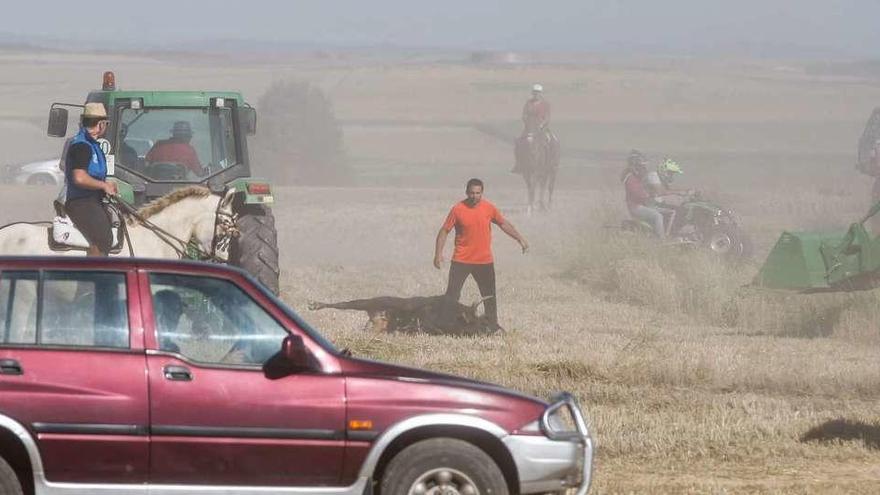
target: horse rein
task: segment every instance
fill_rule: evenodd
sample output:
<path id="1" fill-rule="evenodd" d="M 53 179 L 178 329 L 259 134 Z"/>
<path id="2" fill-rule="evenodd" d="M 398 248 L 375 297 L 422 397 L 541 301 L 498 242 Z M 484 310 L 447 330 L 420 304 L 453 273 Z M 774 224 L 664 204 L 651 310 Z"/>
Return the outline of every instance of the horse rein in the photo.
<path id="1" fill-rule="evenodd" d="M 211 253 L 205 252 L 198 246 L 177 237 L 151 222 L 138 213 L 134 206 L 116 196 L 109 196 L 109 206 L 115 209 L 121 220 L 120 226 L 123 230 L 125 238 L 129 248 L 130 255 L 134 257 L 133 247 L 127 229 L 125 219 L 120 209 L 137 220 L 141 225 L 152 232 L 162 241 L 172 248 L 180 258 L 189 258 L 189 250 L 193 249 L 200 260 L 205 260 L 220 263 L 225 263 L 216 254 L 218 249 L 228 249 L 232 239 L 238 235 L 238 230 L 235 226 L 237 215 L 220 211 L 219 202 L 215 214 L 215 232 L 212 238 Z M 218 225 L 220 231 L 218 236 Z"/>

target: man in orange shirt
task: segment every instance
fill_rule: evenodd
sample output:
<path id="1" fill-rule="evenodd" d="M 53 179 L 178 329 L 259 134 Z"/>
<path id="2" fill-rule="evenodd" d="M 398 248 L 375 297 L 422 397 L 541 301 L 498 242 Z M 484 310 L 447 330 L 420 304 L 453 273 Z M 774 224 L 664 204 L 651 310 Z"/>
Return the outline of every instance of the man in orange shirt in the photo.
<path id="1" fill-rule="evenodd" d="M 473 276 L 477 284 L 481 295 L 485 300 L 485 315 L 497 330 L 502 328 L 498 325 L 494 265 L 491 247 L 491 224 L 495 223 L 507 234 L 519 243 L 524 254 L 528 251 L 529 245 L 512 224 L 503 217 L 498 209 L 490 202 L 482 199 L 483 183 L 478 179 L 469 179 L 466 188 L 467 198 L 453 206 L 437 235 L 435 246 L 434 263 L 435 268 L 440 269 L 443 261 L 443 250 L 449 231 L 455 228 L 455 248 L 450 268 L 443 315 L 447 323 L 452 321 L 454 305 L 458 302 L 463 285 L 469 275 Z"/>

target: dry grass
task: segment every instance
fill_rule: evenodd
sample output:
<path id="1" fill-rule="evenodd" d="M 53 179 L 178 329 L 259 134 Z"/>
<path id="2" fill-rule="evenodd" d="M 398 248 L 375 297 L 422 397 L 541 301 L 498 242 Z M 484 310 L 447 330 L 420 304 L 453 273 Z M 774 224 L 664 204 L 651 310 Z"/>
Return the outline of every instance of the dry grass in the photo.
<path id="1" fill-rule="evenodd" d="M 345 124 L 347 153 L 365 188 L 279 188 L 275 207 L 283 265 L 282 297 L 341 346 L 362 355 L 491 381 L 544 397 L 559 389 L 574 391 L 587 409 L 598 439 L 597 493 L 880 493 L 880 456 L 876 442 L 880 393 L 880 294 L 876 291 L 856 294 L 803 296 L 742 290 L 757 270 L 757 264 L 726 266 L 701 253 L 663 246 L 605 228 L 625 215 L 616 177 L 622 158 L 630 147 L 675 155 L 686 168 L 684 187 L 699 187 L 740 213 L 761 260 L 783 229 L 841 228 L 863 213 L 870 185 L 852 171 L 853 148 L 869 110 L 880 98 L 877 86 L 843 78 L 817 77 L 763 63 L 657 61 L 645 66 L 525 67 L 516 70 L 455 65 L 321 65 L 307 62 L 266 67 L 170 63 L 118 55 L 112 60 L 121 88 L 241 89 L 253 101 L 274 81 L 294 76 L 322 86 Z M 534 246 L 526 257 L 499 232 L 495 240 L 501 320 L 508 334 L 483 339 L 363 333 L 364 313 L 305 310 L 307 300 L 338 300 L 385 295 L 431 295 L 443 292 L 447 274 L 430 266 L 435 230 L 471 175 L 487 180 L 487 197 L 497 203 Z M 50 101 L 79 101 L 111 61 L 105 58 L 0 53 L 4 158 L 10 162 L 55 154 L 61 143 L 43 138 L 46 111 Z M 524 217 L 520 181 L 509 174 L 511 154 L 507 145 L 470 128 L 486 122 L 508 134 L 516 132 L 525 88 L 540 79 L 554 102 L 554 124 L 567 151 L 562 163 L 558 203 L 551 214 Z M 53 189 L 4 187 L 0 221 L 48 218 Z M 476 300 L 477 289 L 469 282 L 462 298 Z"/>
<path id="2" fill-rule="evenodd" d="M 877 446 L 869 440 L 851 436 L 822 442 L 801 441 L 802 436 L 832 420 L 876 424 L 880 390 L 877 292 L 804 296 L 741 289 L 756 271 L 756 264 L 726 265 L 703 253 L 662 245 L 602 227 L 623 212 L 609 203 L 611 195 L 594 190 L 563 194 L 553 214 L 529 218 L 517 212 L 518 191 L 498 191 L 490 197 L 513 213 L 508 216 L 532 241 L 535 249 L 527 256 L 518 255 L 512 242 L 496 233 L 501 318 L 508 331 L 505 336 L 478 339 L 413 335 L 375 335 L 363 333 L 364 315 L 354 312 L 302 313 L 339 344 L 359 354 L 495 382 L 541 396 L 563 389 L 575 392 L 588 410 L 600 444 L 597 472 L 599 493 L 792 493 L 827 492 L 870 493 L 878 489 Z M 295 233 L 330 218 L 338 228 L 310 240 L 311 247 L 295 247 L 292 234 L 281 234 L 287 260 L 283 290 L 285 299 L 300 309 L 310 299 L 329 300 L 380 295 L 436 294 L 443 290 L 445 278 L 429 265 L 433 233 L 457 190 L 323 190 L 291 189 L 280 196 L 279 219 Z M 321 257 L 299 257 L 297 250 L 321 249 Z M 760 217 L 746 217 L 745 226 L 761 222 Z M 858 208 L 828 202 L 829 209 Z M 465 298 L 474 299 L 477 292 L 470 286 Z M 810 215 L 813 205 L 795 214 Z M 759 244 L 770 245 L 773 240 L 758 238 Z"/>

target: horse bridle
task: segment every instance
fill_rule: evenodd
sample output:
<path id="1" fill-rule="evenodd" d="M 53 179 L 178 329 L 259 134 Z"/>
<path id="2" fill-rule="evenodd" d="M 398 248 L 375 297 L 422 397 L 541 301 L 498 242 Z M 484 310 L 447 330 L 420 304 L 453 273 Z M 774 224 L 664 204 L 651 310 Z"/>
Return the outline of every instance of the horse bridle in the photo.
<path id="1" fill-rule="evenodd" d="M 212 240 L 210 258 L 211 261 L 226 262 L 218 259 L 216 254 L 219 248 L 227 253 L 227 259 L 232 240 L 240 235 L 240 232 L 236 225 L 238 217 L 237 213 L 228 213 L 221 210 L 219 202 L 215 213 L 215 220 L 214 224 L 215 230 Z"/>
<path id="2" fill-rule="evenodd" d="M 228 261 L 219 258 L 217 254 L 218 248 L 228 252 L 233 238 L 237 237 L 240 233 L 236 225 L 238 214 L 221 211 L 221 202 L 219 202 L 215 211 L 214 233 L 212 237 L 211 249 L 210 253 L 204 251 L 198 246 L 193 244 L 188 240 L 183 240 L 177 237 L 151 222 L 138 213 L 135 207 L 118 197 L 110 197 L 110 207 L 118 206 L 134 218 L 147 229 L 154 233 L 157 237 L 172 248 L 181 259 L 190 257 L 191 250 L 195 252 L 197 259 L 221 263 Z M 129 248 L 130 256 L 134 256 L 133 248 L 124 219 L 120 213 L 120 228 L 124 229 L 125 238 Z"/>

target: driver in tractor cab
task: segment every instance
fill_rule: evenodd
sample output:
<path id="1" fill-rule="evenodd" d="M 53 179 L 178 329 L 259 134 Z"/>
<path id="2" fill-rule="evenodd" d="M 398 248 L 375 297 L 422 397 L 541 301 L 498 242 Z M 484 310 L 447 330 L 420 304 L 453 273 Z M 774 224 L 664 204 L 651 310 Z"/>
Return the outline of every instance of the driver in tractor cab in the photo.
<path id="1" fill-rule="evenodd" d="M 529 136 L 535 136 L 542 135 L 546 141 L 547 145 L 551 146 L 557 139 L 550 129 L 549 124 L 551 112 L 549 103 L 545 98 L 543 92 L 543 86 L 540 84 L 534 84 L 532 88 L 531 96 L 524 105 L 522 113 L 522 119 L 524 126 L 523 130 L 516 143 L 524 143 Z M 519 159 L 517 161 L 512 173 L 522 173 Z"/>
<path id="2" fill-rule="evenodd" d="M 171 131 L 171 138 L 159 141 L 153 146 L 147 154 L 145 159 L 148 164 L 161 163 L 175 163 L 183 165 L 190 171 L 199 176 L 204 175 L 204 167 L 200 162 L 196 151 L 190 143 L 193 135 L 190 123 L 186 121 L 178 121 L 173 124 Z"/>
<path id="3" fill-rule="evenodd" d="M 627 160 L 627 166 L 624 170 L 621 179 L 625 189 L 627 209 L 632 217 L 637 220 L 643 221 L 650 225 L 655 235 L 662 240 L 665 236 L 664 218 L 662 213 L 655 207 L 654 198 L 649 191 L 646 183 L 647 171 L 647 161 L 642 153 L 636 150 L 631 150 Z"/>

